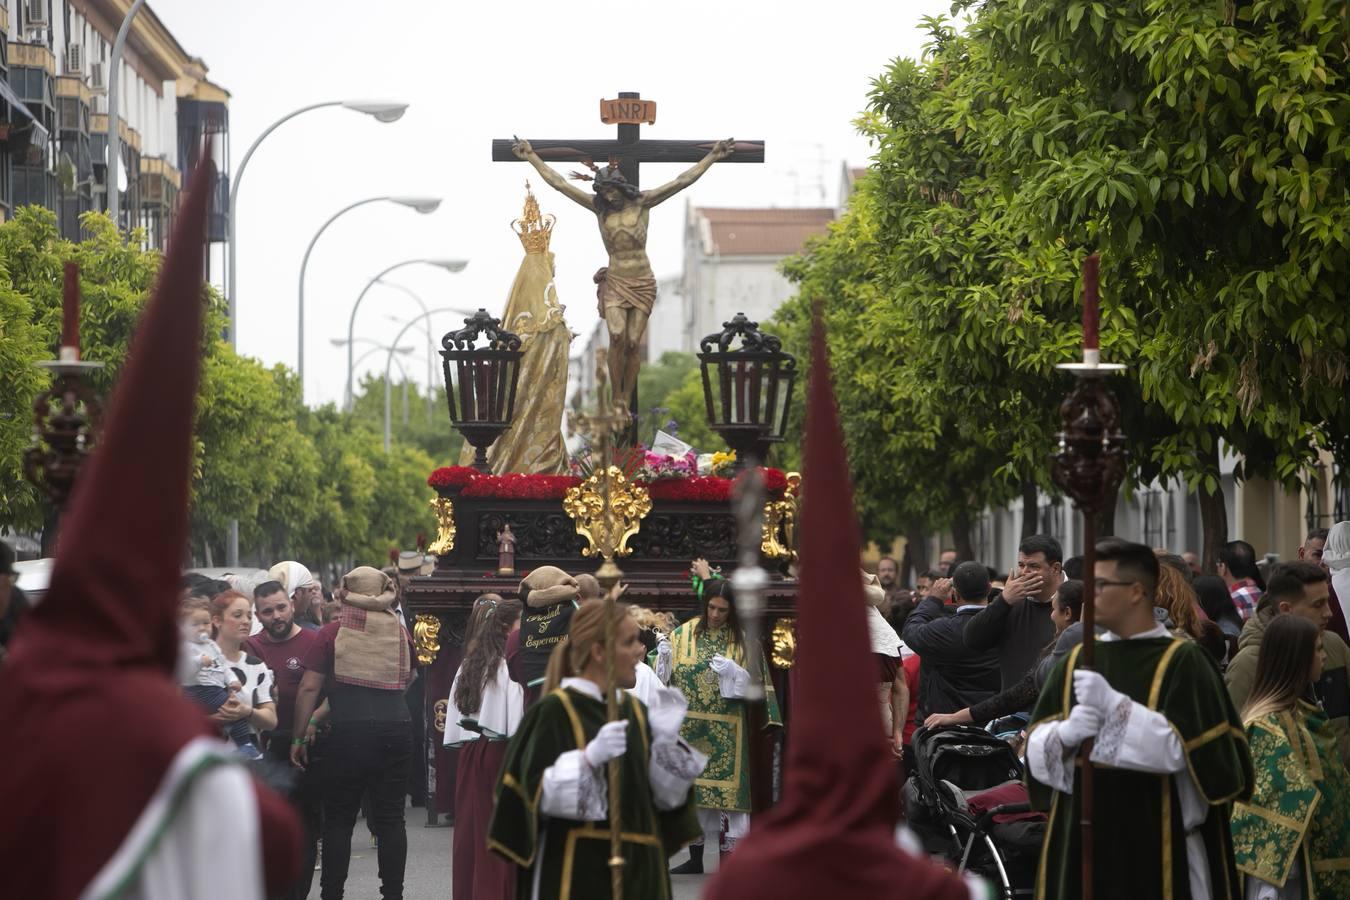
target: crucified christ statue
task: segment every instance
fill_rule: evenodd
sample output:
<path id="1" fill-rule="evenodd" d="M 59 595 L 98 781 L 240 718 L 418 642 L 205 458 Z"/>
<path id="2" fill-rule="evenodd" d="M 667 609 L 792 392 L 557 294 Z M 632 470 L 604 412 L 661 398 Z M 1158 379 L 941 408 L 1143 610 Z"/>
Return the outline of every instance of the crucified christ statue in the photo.
<path id="1" fill-rule="evenodd" d="M 545 163 L 526 140 L 516 140 L 511 149 L 517 157 L 532 164 L 546 183 L 572 200 L 594 212 L 610 262 L 593 276 L 598 288 L 599 311 L 609 331 L 608 365 L 614 400 L 627 402 L 636 385 L 639 366 L 639 347 L 656 298 L 656 281 L 645 249 L 650 209 L 694 183 L 713 163 L 731 156 L 736 142 L 730 139 L 716 143 L 703 159 L 665 185 L 644 192 L 626 180 L 614 161 L 602 169 L 592 165 L 593 175 L 579 177 L 592 182 L 593 195 L 571 183 Z"/>

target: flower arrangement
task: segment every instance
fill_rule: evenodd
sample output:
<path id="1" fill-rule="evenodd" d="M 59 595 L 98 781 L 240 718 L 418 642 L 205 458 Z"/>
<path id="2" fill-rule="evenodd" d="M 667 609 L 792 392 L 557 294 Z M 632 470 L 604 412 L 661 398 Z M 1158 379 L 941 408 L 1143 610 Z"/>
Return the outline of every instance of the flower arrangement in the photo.
<path id="1" fill-rule="evenodd" d="M 584 480 L 576 475 L 555 475 L 512 473 L 501 476 L 481 473 L 471 468 L 455 466 L 436 469 L 428 479 L 428 485 L 439 491 L 455 490 L 463 497 L 494 498 L 518 500 L 562 500 L 568 489 Z M 729 502 L 732 496 L 733 480 L 715 475 L 679 474 L 659 474 L 652 478 L 640 470 L 635 480 L 645 485 L 652 499 L 669 502 Z M 780 499 L 787 485 L 786 477 L 780 470 L 764 467 L 763 474 L 769 499 Z M 663 468 L 654 467 L 653 472 L 690 472 L 688 459 L 681 458 L 672 463 L 662 461 Z"/>
<path id="2" fill-rule="evenodd" d="M 654 482 L 669 479 L 686 479 L 698 476 L 697 456 L 692 450 L 680 456 L 655 452 L 648 450 L 643 452 L 641 464 L 634 477 L 639 481 Z"/>

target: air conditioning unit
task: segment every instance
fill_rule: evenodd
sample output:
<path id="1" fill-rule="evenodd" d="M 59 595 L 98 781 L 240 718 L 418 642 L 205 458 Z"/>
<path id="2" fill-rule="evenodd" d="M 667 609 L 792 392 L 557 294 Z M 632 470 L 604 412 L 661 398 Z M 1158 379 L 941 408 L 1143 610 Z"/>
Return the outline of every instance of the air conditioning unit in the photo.
<path id="1" fill-rule="evenodd" d="M 47 0 L 24 0 L 24 17 L 28 26 L 45 26 L 49 24 L 47 5 Z"/>
<path id="2" fill-rule="evenodd" d="M 84 54 L 82 45 L 78 44 L 70 44 L 66 49 L 65 74 L 70 75 L 82 75 L 84 72 Z"/>
<path id="3" fill-rule="evenodd" d="M 101 62 L 91 62 L 89 65 L 89 83 L 92 90 L 97 93 L 106 91 L 106 85 L 104 79 L 104 64 Z"/>

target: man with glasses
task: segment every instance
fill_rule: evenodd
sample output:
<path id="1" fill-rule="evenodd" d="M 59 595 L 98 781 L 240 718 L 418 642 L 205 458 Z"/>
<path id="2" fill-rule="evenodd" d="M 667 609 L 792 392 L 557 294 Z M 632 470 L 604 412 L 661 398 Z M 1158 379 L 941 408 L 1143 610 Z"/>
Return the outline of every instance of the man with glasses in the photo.
<path id="1" fill-rule="evenodd" d="M 1152 615 L 1160 563 L 1149 547 L 1113 538 L 1098 544 L 1093 579 L 1097 624 L 1106 630 L 1097 644 L 1094 670 L 1083 668 L 1080 645 L 1052 670 L 1033 715 L 1027 743 L 1028 784 L 1033 806 L 1050 812 L 1037 898 L 1071 898 L 1081 896 L 1081 766 L 1075 765 L 1081 744 L 1091 738 L 1096 815 L 1094 884 L 1097 897 L 1188 897 L 1239 900 L 1243 896 L 1230 845 L 1230 802 L 1250 796 L 1253 776 L 1242 724 L 1207 652 L 1198 644 L 1172 636 Z"/>

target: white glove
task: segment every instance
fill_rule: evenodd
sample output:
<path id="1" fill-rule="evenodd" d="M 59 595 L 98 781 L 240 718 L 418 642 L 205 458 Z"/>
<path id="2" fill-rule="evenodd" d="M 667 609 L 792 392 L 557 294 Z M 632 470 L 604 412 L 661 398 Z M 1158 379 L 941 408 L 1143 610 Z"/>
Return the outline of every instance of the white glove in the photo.
<path id="1" fill-rule="evenodd" d="M 654 668 L 656 675 L 661 682 L 668 685 L 673 671 L 671 645 L 667 635 L 658 635 L 658 640 L 656 648 L 656 664 Z"/>
<path id="2" fill-rule="evenodd" d="M 1076 749 L 1086 740 L 1097 735 L 1102 725 L 1103 716 L 1096 708 L 1080 703 L 1073 708 L 1067 720 L 1060 723 L 1058 730 L 1058 735 L 1063 746 L 1067 749 Z"/>
<path id="3" fill-rule="evenodd" d="M 586 761 L 592 769 L 598 769 L 610 760 L 618 758 L 626 752 L 627 741 L 626 730 L 629 722 L 625 719 L 606 723 L 599 731 L 594 739 L 588 743 L 583 752 Z"/>
<path id="4" fill-rule="evenodd" d="M 1092 707 L 1104 715 L 1117 706 L 1121 700 L 1128 699 L 1126 695 L 1113 689 L 1102 675 L 1096 671 L 1078 669 L 1073 673 L 1074 689 L 1078 703 Z"/>
<path id="5" fill-rule="evenodd" d="M 662 688 L 655 691 L 648 707 L 648 721 L 653 743 L 667 743 L 673 741 L 679 737 L 682 724 L 687 712 L 688 704 L 687 700 L 679 690 L 671 688 Z"/>
<path id="6" fill-rule="evenodd" d="M 749 682 L 749 674 L 747 670 L 734 662 L 720 655 L 716 655 L 709 661 L 709 666 L 719 679 L 720 693 L 724 699 L 741 699 L 745 697 Z"/>

